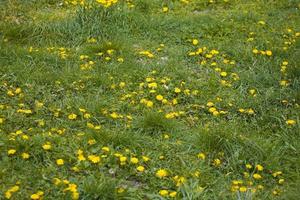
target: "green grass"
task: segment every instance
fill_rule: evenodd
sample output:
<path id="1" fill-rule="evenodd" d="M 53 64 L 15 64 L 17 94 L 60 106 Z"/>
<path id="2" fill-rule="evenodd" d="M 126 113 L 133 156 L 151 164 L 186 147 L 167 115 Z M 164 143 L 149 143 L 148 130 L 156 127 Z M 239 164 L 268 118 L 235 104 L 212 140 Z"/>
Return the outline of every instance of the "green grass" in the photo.
<path id="1" fill-rule="evenodd" d="M 265 0 L 212 0 L 167 1 L 151 0 L 119 1 L 106 9 L 94 0 L 86 0 L 84 5 L 72 5 L 60 0 L 2 0 L 0 6 L 0 199 L 188 199 L 280 199 L 295 200 L 299 198 L 300 170 L 300 104 L 300 42 L 300 2 L 296 0 L 277 1 Z M 156 174 L 159 169 L 167 170 L 167 176 L 159 178 Z M 50 149 L 44 149 L 45 144 L 52 144 Z M 58 158 L 64 161 L 62 165 L 57 164 Z M 131 162 L 131 158 L 138 158 L 138 162 Z M 163 13 L 163 7 L 168 7 L 168 11 Z M 258 50 L 258 54 L 253 53 L 254 48 Z M 163 99 L 156 99 L 159 94 Z"/>

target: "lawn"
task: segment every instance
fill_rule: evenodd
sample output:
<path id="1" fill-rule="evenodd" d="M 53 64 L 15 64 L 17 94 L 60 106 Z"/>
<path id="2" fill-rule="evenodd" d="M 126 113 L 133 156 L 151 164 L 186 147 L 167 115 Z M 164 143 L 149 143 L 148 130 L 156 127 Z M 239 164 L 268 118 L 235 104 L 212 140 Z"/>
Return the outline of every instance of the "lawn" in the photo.
<path id="1" fill-rule="evenodd" d="M 300 171 L 300 0 L 0 0 L 0 199 L 78 199 L 89 200 L 96 199 L 107 200 L 124 199 L 162 200 L 166 199 L 205 200 L 299 199 Z"/>

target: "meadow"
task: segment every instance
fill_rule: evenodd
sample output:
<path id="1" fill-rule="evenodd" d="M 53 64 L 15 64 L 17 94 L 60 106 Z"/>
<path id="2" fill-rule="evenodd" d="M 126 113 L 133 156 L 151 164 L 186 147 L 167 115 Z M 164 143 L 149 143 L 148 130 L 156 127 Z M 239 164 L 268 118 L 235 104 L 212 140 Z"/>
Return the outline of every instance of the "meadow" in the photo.
<path id="1" fill-rule="evenodd" d="M 298 200 L 300 195 L 300 40 L 300 0 L 0 0 L 0 199 L 43 199 L 106 200 L 125 199 L 162 200 L 167 199 L 200 200 L 232 200 L 273 199 Z"/>

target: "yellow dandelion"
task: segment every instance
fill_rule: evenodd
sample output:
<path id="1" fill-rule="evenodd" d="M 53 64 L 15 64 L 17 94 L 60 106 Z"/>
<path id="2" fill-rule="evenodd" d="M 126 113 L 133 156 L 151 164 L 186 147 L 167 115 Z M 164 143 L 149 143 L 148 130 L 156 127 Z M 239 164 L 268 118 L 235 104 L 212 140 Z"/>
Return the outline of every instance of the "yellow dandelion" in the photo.
<path id="1" fill-rule="evenodd" d="M 64 165 L 64 160 L 62 159 L 57 159 L 56 162 L 56 164 L 60 166 Z"/>
<path id="2" fill-rule="evenodd" d="M 168 172 L 164 169 L 159 169 L 158 171 L 157 169 L 156 176 L 159 178 L 163 178 L 167 176 L 168 176 Z"/>

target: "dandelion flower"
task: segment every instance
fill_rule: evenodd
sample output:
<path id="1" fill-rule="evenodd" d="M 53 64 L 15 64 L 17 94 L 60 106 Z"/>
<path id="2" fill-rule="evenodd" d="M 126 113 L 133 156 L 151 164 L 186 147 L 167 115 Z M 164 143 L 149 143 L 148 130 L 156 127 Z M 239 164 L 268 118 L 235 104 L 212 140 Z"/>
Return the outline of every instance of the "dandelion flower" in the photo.
<path id="1" fill-rule="evenodd" d="M 138 172 L 144 172 L 145 168 L 143 166 L 139 166 L 136 168 Z"/>
<path id="2" fill-rule="evenodd" d="M 296 121 L 291 119 L 287 120 L 286 119 L 286 124 L 289 125 L 295 125 L 296 123 Z"/>
<path id="3" fill-rule="evenodd" d="M 52 147 L 50 143 L 47 143 L 45 144 L 41 147 L 45 150 L 50 150 Z"/>
<path id="4" fill-rule="evenodd" d="M 193 39 L 192 42 L 193 45 L 196 45 L 200 42 L 196 39 Z"/>
<path id="5" fill-rule="evenodd" d="M 167 196 L 169 194 L 168 190 L 160 190 L 159 193 L 161 196 Z"/>
<path id="6" fill-rule="evenodd" d="M 22 157 L 24 160 L 29 158 L 31 156 L 27 153 L 22 153 Z"/>
<path id="7" fill-rule="evenodd" d="M 168 172 L 164 169 L 160 169 L 156 172 L 156 176 L 159 178 L 163 178 L 167 176 L 168 176 Z"/>
<path id="8" fill-rule="evenodd" d="M 168 12 L 169 8 L 165 6 L 162 8 L 163 13 L 164 12 Z"/>
<path id="9" fill-rule="evenodd" d="M 77 115 L 73 113 L 72 113 L 68 115 L 68 119 L 73 120 L 75 120 L 77 117 Z"/>
<path id="10" fill-rule="evenodd" d="M 15 149 L 9 149 L 7 153 L 9 154 L 7 155 L 13 155 L 17 152 L 16 151 Z"/>
<path id="11" fill-rule="evenodd" d="M 56 162 L 56 164 L 60 166 L 63 165 L 64 165 L 64 160 L 62 159 L 57 159 Z"/>
<path id="12" fill-rule="evenodd" d="M 260 174 L 255 173 L 254 175 L 253 173 L 253 178 L 258 180 L 263 178 L 262 177 Z"/>
<path id="13" fill-rule="evenodd" d="M 131 163 L 136 164 L 139 162 L 138 158 L 134 157 L 133 156 L 130 160 Z"/>
<path id="14" fill-rule="evenodd" d="M 164 99 L 162 95 L 157 95 L 156 98 L 158 101 L 162 101 Z"/>
<path id="15" fill-rule="evenodd" d="M 95 164 L 100 162 L 100 157 L 95 155 L 89 155 L 88 158 L 91 162 Z"/>
<path id="16" fill-rule="evenodd" d="M 263 169 L 264 169 L 262 165 L 258 164 L 257 166 L 256 164 L 256 169 L 259 171 L 263 171 Z"/>
<path id="17" fill-rule="evenodd" d="M 181 89 L 176 87 L 174 90 L 175 93 L 180 93 L 181 91 Z"/>

